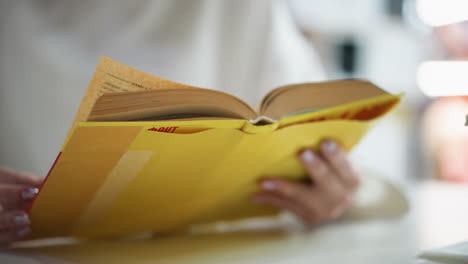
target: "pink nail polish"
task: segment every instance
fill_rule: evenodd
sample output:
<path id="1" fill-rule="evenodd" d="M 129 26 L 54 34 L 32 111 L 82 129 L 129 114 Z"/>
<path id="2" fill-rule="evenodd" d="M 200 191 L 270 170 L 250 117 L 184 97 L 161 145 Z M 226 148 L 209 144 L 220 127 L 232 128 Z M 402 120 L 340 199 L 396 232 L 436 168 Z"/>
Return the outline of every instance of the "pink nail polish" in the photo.
<path id="1" fill-rule="evenodd" d="M 14 224 L 19 225 L 28 225 L 30 222 L 29 218 L 27 214 L 19 214 L 15 216 L 14 215 L 13 220 Z"/>
<path id="2" fill-rule="evenodd" d="M 335 152 L 337 148 L 337 144 L 335 142 L 331 141 L 327 141 L 325 142 L 324 142 L 322 146 L 324 151 L 330 154 L 331 154 Z"/>
<path id="3" fill-rule="evenodd" d="M 16 233 L 17 237 L 22 238 L 27 236 L 31 231 L 32 230 L 28 227 L 23 227 L 25 228 L 22 228 L 16 231 Z"/>
<path id="4" fill-rule="evenodd" d="M 24 200 L 31 200 L 38 194 L 39 190 L 38 188 L 29 188 L 21 192 L 21 198 Z"/>
<path id="5" fill-rule="evenodd" d="M 302 152 L 301 155 L 302 160 L 307 163 L 312 163 L 315 159 L 315 154 L 310 150 L 306 150 Z"/>
<path id="6" fill-rule="evenodd" d="M 276 184 L 274 182 L 270 181 L 263 181 L 261 185 L 263 189 L 267 190 L 268 191 L 272 191 L 276 189 Z"/>

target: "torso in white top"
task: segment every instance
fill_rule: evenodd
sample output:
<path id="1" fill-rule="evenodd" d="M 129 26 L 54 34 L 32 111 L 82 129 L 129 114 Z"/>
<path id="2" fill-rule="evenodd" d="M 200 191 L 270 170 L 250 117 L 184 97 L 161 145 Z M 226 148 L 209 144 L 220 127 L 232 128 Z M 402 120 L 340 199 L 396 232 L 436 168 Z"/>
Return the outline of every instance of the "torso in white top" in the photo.
<path id="1" fill-rule="evenodd" d="M 218 1 L 214 0 L 176 0 L 142 1 L 111 0 L 55 1 L 38 0 L 33 1 L 9 1 L 2 9 L 3 26 L 0 39 L 2 56 L 1 64 L 0 119 L 2 130 L 0 134 L 0 164 L 45 174 L 58 152 L 100 56 L 106 56 L 149 73 L 175 81 L 223 91 L 233 94 L 254 105 L 272 88 L 285 84 L 310 81 L 324 80 L 324 74 L 313 51 L 295 26 L 285 1 L 255 0 Z"/>

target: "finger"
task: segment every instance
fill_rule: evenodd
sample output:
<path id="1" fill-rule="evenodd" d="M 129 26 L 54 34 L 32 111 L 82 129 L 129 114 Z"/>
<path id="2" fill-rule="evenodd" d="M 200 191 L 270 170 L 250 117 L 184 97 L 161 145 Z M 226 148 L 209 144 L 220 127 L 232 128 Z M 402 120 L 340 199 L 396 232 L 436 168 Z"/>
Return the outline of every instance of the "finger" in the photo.
<path id="1" fill-rule="evenodd" d="M 6 212 L 0 213 L 0 230 L 14 229 L 22 227 L 27 226 L 30 224 L 29 216 L 23 211 L 14 211 L 10 212 Z M 1 230 L 0 233 L 2 232 Z"/>
<path id="2" fill-rule="evenodd" d="M 264 191 L 279 195 L 292 202 L 298 206 L 306 215 L 318 215 L 322 213 L 322 205 L 326 203 L 322 200 L 326 198 L 320 195 L 314 190 L 308 186 L 304 184 L 280 179 L 265 179 L 260 182 L 261 186 Z"/>
<path id="3" fill-rule="evenodd" d="M 335 219 L 343 215 L 345 211 L 349 208 L 352 202 L 352 195 L 348 195 L 344 197 L 343 201 L 339 203 L 332 209 L 330 213 L 330 217 L 331 219 Z"/>
<path id="4" fill-rule="evenodd" d="M 19 172 L 11 169 L 5 168 L 1 168 L 0 166 L 0 183 L 13 184 L 31 185 L 32 186 L 39 187 L 43 180 L 42 178 L 32 174 L 23 172 Z"/>
<path id="5" fill-rule="evenodd" d="M 346 192 L 347 192 L 334 171 L 327 162 L 322 159 L 321 157 L 310 150 L 307 149 L 299 153 L 299 158 L 300 160 L 314 184 L 313 186 L 320 192 L 327 197 L 326 201 L 332 204 L 341 199 Z"/>
<path id="6" fill-rule="evenodd" d="M 21 209 L 25 209 L 38 193 L 39 192 L 38 188 L 34 187 L 30 187 L 18 185 L 10 185 L 2 184 L 0 187 L 0 211 L 2 210 Z"/>
<path id="7" fill-rule="evenodd" d="M 279 209 L 285 210 L 290 212 L 302 219 L 308 222 L 307 218 L 311 218 L 306 213 L 304 208 L 300 208 L 296 202 L 286 198 L 278 194 L 269 192 L 263 192 L 255 194 L 252 198 L 252 201 L 259 204 L 266 204 L 275 207 Z"/>
<path id="8" fill-rule="evenodd" d="M 341 148 L 334 141 L 326 140 L 321 143 L 321 152 L 326 160 L 331 166 L 335 171 L 338 177 L 348 189 L 354 190 L 359 184 L 359 179 L 356 173 L 352 167 L 346 155 L 345 151 Z"/>
<path id="9" fill-rule="evenodd" d="M 4 245 L 9 243 L 23 239 L 27 236 L 30 232 L 31 231 L 29 227 L 21 227 L 17 229 L 6 230 L 1 232 L 0 233 L 0 244 Z"/>

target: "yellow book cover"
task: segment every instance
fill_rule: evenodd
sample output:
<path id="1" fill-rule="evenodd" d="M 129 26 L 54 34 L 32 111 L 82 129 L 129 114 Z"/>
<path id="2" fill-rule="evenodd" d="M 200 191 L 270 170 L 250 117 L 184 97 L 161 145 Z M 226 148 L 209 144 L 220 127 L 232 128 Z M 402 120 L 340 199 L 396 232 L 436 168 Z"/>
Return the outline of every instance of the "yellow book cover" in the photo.
<path id="1" fill-rule="evenodd" d="M 224 93 L 177 83 L 150 75 L 103 57 L 99 63 L 63 147 L 30 209 L 33 237 L 69 236 L 88 237 L 120 235 L 141 232 L 168 232 L 180 229 L 192 224 L 273 214 L 277 211 L 268 207 L 251 203 L 248 198 L 257 188 L 256 182 L 263 177 L 280 177 L 299 180 L 306 175 L 296 158 L 296 153 L 306 147 L 316 149 L 322 139 L 333 139 L 348 151 L 363 137 L 373 121 L 392 109 L 400 101 L 400 96 L 387 93 L 369 82 L 358 80 L 347 80 L 318 83 L 289 85 L 275 89 L 264 97 L 257 112 L 239 99 Z"/>

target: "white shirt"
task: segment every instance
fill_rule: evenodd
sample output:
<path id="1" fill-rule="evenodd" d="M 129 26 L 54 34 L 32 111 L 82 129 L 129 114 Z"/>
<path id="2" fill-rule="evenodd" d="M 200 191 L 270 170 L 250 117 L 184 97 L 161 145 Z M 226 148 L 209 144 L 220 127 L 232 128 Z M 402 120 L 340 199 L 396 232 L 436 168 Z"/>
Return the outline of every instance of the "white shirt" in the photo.
<path id="1" fill-rule="evenodd" d="M 3 3 L 2 12 L 3 25 L 0 37 L 1 58 L 0 73 L 0 165 L 12 167 L 44 175 L 57 155 L 100 56 L 106 56 L 146 72 L 175 81 L 207 88 L 222 90 L 237 96 L 254 106 L 258 103 L 263 95 L 271 89 L 284 84 L 324 80 L 324 74 L 316 56 L 298 30 L 291 16 L 286 2 L 269 0 L 243 0 L 229 1 L 207 0 L 169 0 L 147 1 L 107 0 L 56 1 L 38 0 L 25 1 L 20 0 Z"/>

